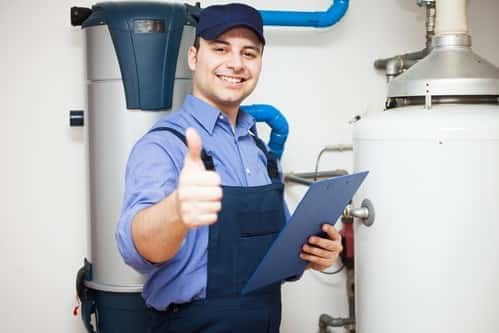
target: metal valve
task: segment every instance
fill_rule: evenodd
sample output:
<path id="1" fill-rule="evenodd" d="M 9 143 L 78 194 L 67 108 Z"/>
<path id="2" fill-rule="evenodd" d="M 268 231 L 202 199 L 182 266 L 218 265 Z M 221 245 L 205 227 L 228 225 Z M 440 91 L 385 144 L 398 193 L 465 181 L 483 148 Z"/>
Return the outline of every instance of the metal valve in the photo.
<path id="1" fill-rule="evenodd" d="M 369 199 L 364 199 L 361 204 L 361 208 L 355 208 L 351 205 L 348 205 L 345 209 L 343 215 L 347 218 L 356 218 L 360 220 L 367 228 L 373 225 L 375 218 L 375 212 L 374 207 Z"/>
<path id="2" fill-rule="evenodd" d="M 426 6 L 435 6 L 435 0 L 416 0 L 416 2 L 419 7 Z"/>

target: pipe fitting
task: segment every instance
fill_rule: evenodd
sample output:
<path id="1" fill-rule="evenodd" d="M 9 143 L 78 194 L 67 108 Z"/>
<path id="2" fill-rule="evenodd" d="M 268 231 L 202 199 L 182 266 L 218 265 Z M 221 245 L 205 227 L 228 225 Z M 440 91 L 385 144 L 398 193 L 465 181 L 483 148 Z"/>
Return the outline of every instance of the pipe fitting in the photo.
<path id="1" fill-rule="evenodd" d="M 326 314 L 322 314 L 319 319 L 319 332 L 327 332 L 327 328 L 330 327 L 346 327 L 355 324 L 355 320 L 352 318 L 335 318 L 330 316 Z"/>
<path id="2" fill-rule="evenodd" d="M 447 47 L 458 46 L 467 47 L 471 47 L 472 43 L 472 39 L 470 35 L 464 34 L 449 34 L 445 35 L 438 35 L 434 37 L 433 42 L 433 47 L 436 48 Z"/>
<path id="3" fill-rule="evenodd" d="M 419 7 L 426 6 L 434 6 L 435 4 L 435 0 L 417 0 L 416 2 Z"/>

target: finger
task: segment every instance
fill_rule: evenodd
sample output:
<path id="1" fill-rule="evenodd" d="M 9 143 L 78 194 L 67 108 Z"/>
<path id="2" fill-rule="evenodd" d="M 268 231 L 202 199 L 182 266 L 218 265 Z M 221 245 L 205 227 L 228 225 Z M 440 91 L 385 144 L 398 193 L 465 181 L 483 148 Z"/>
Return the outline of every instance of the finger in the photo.
<path id="1" fill-rule="evenodd" d="M 322 248 L 314 247 L 306 244 L 302 247 L 302 251 L 306 254 L 308 254 L 312 255 L 326 259 L 330 259 L 335 257 L 337 256 L 339 251 L 329 251 L 321 249 Z"/>
<path id="2" fill-rule="evenodd" d="M 179 180 L 179 185 L 184 185 L 189 186 L 187 185 L 208 186 L 217 186 L 221 185 L 221 179 L 218 173 L 214 171 L 202 171 L 196 170 L 192 171 L 188 170 L 184 172 Z"/>
<path id="3" fill-rule="evenodd" d="M 202 146 L 202 142 L 200 137 L 196 130 L 192 128 L 188 128 L 186 131 L 186 138 L 188 150 L 186 157 L 186 163 L 191 162 L 198 164 L 202 163 L 201 156 Z"/>
<path id="4" fill-rule="evenodd" d="M 341 240 L 333 240 L 325 238 L 321 238 L 316 236 L 312 236 L 311 238 L 310 236 L 308 243 L 314 246 L 330 251 L 335 251 L 340 252 L 342 249 Z"/>
<path id="5" fill-rule="evenodd" d="M 222 190 L 220 186 L 210 186 L 202 187 L 193 185 L 193 186 L 188 185 L 184 186 L 178 188 L 178 197 L 181 202 L 194 201 L 220 201 L 222 198 Z"/>
<path id="6" fill-rule="evenodd" d="M 186 216 L 183 220 L 184 222 L 192 227 L 196 227 L 200 226 L 213 224 L 217 221 L 218 217 L 218 214 L 194 214 L 196 215 L 192 215 Z"/>
<path id="7" fill-rule="evenodd" d="M 329 239 L 334 240 L 341 240 L 341 234 L 337 231 L 335 227 L 329 224 L 325 224 L 322 226 L 322 230 L 329 236 Z"/>
<path id="8" fill-rule="evenodd" d="M 181 211 L 183 215 L 198 215 L 211 214 L 218 213 L 221 209 L 221 201 L 198 201 L 196 202 L 188 202 L 182 203 L 181 207 Z"/>
<path id="9" fill-rule="evenodd" d="M 313 255 L 307 254 L 303 252 L 300 253 L 300 258 L 313 264 L 323 266 L 327 268 L 328 267 L 332 265 L 334 261 L 333 260 L 321 258 Z"/>

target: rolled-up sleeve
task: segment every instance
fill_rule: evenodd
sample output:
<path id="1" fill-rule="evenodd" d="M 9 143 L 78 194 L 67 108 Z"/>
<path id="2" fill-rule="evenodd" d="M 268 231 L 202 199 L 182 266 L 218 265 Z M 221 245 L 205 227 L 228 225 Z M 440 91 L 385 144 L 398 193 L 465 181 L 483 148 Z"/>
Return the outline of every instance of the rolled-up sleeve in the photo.
<path id="1" fill-rule="evenodd" d="M 125 177 L 125 189 L 123 205 L 115 234 L 119 251 L 125 262 L 136 270 L 144 274 L 150 272 L 158 266 L 146 260 L 137 250 L 133 241 L 132 234 L 132 221 L 139 212 L 157 203 L 169 195 L 176 189 L 179 170 L 174 161 L 172 154 L 163 144 L 156 140 L 154 135 L 147 135 L 134 146 L 128 160 Z"/>

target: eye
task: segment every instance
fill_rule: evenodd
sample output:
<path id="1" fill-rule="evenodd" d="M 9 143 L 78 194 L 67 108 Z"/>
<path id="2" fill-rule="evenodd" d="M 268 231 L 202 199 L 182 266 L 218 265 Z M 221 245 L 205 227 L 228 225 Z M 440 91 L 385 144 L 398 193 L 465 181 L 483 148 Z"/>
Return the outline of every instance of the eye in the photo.
<path id="1" fill-rule="evenodd" d="M 251 50 L 248 50 L 243 52 L 243 56 L 248 59 L 255 59 L 257 57 L 257 53 L 256 52 Z"/>
<path id="2" fill-rule="evenodd" d="M 226 52 L 226 48 L 221 46 L 217 46 L 219 47 L 215 47 L 213 50 L 216 52 L 214 53 L 221 54 L 225 54 Z"/>

